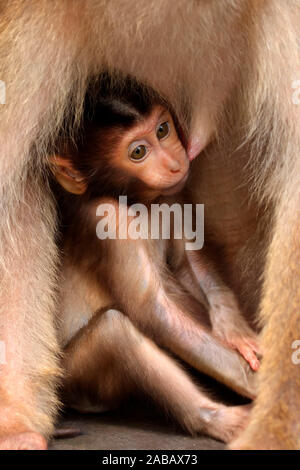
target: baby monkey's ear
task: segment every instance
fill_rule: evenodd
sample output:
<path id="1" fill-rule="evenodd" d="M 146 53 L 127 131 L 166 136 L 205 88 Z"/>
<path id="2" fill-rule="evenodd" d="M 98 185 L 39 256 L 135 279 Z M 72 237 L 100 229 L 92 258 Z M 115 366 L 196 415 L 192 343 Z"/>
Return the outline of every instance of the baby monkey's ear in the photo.
<path id="1" fill-rule="evenodd" d="M 82 194 L 86 191 L 87 187 L 86 181 L 79 171 L 75 170 L 70 160 L 62 157 L 55 155 L 50 158 L 51 166 L 51 170 L 59 184 L 67 191 L 74 194 Z"/>

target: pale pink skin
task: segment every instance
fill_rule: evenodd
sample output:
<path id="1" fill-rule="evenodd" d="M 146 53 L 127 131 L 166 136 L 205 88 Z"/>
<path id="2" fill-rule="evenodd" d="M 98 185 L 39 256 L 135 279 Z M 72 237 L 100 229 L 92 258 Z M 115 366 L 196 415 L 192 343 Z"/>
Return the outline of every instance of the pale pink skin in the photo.
<path id="1" fill-rule="evenodd" d="M 201 139 L 195 138 L 189 142 L 187 152 L 189 160 L 191 161 L 195 159 L 203 149 L 203 144 L 201 141 Z"/>
<path id="2" fill-rule="evenodd" d="M 204 131 L 202 133 L 198 132 L 195 135 L 192 131 L 192 136 L 189 141 L 188 144 L 187 151 L 188 157 L 190 161 L 194 160 L 205 148 L 208 145 L 212 138 L 213 132 L 212 128 L 208 127 L 207 129 L 203 127 L 203 130 L 201 126 L 200 128 Z"/>

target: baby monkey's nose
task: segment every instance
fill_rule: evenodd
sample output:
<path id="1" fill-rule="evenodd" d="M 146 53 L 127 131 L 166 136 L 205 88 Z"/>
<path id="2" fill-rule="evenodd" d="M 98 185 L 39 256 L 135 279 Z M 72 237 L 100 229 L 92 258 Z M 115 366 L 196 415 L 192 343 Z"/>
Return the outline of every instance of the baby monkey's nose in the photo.
<path id="1" fill-rule="evenodd" d="M 172 168 L 169 170 L 173 173 L 179 173 L 180 171 L 180 166 L 177 168 Z"/>
<path id="2" fill-rule="evenodd" d="M 180 172 L 181 168 L 181 166 L 180 162 L 174 159 L 170 159 L 169 164 L 169 168 L 172 173 L 176 173 Z"/>

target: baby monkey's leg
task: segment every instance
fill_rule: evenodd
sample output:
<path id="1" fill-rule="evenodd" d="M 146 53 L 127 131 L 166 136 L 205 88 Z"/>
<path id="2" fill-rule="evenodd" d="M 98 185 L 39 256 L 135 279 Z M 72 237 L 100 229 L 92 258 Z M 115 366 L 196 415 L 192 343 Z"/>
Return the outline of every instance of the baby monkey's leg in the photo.
<path id="1" fill-rule="evenodd" d="M 93 254 L 101 249 L 101 261 L 104 257 L 108 269 L 105 275 L 116 302 L 140 331 L 152 339 L 158 344 L 169 350 L 195 368 L 213 377 L 239 393 L 250 398 L 254 398 L 256 393 L 256 379 L 253 372 L 241 356 L 212 335 L 209 329 L 192 317 L 187 297 L 183 291 L 179 282 L 166 271 L 164 263 L 156 249 L 157 244 L 149 240 L 137 239 L 131 239 L 129 233 L 127 239 L 97 240 L 92 249 Z M 115 207 L 117 214 L 119 209 L 118 205 L 114 200 L 110 201 Z M 109 213 L 106 222 L 110 224 Z M 100 280 L 103 273 L 99 273 Z M 111 223 L 115 223 L 114 217 Z"/>
<path id="2" fill-rule="evenodd" d="M 231 441 L 246 425 L 249 412 L 249 406 L 228 407 L 213 401 L 197 387 L 183 370 L 164 352 L 157 347 L 153 342 L 138 331 L 126 316 L 113 308 L 104 312 L 97 312 L 86 327 L 82 328 L 71 341 L 65 350 L 64 363 L 67 378 L 65 386 L 65 394 L 71 404 L 77 408 L 83 408 L 99 410 L 99 405 L 106 409 L 114 407 L 132 391 L 139 389 L 152 397 L 186 429 L 192 434 L 201 433 L 207 434 L 226 442 Z M 81 402 L 76 402 L 80 396 Z"/>

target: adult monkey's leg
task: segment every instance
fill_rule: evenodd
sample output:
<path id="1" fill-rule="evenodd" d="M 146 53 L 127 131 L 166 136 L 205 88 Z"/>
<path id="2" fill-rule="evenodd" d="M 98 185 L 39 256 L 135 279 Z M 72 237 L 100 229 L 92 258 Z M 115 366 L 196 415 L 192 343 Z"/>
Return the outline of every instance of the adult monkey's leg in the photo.
<path id="1" fill-rule="evenodd" d="M 263 34 L 265 41 L 258 42 L 261 30 L 257 30 L 257 45 L 254 61 L 264 61 L 267 65 L 266 69 L 280 85 L 274 88 L 269 83 L 269 92 L 274 94 L 274 98 L 268 97 L 263 107 L 272 106 L 268 111 L 270 121 L 269 130 L 270 140 L 263 155 L 263 160 L 256 168 L 255 184 L 260 191 L 261 201 L 264 192 L 275 207 L 274 224 L 265 267 L 262 297 L 259 314 L 263 328 L 261 342 L 263 357 L 262 365 L 258 375 L 259 389 L 249 426 L 246 431 L 232 447 L 247 449 L 300 449 L 300 367 L 295 358 L 295 341 L 300 340 L 300 240 L 299 236 L 300 222 L 300 105 L 295 101 L 294 80 L 299 79 L 300 63 L 299 36 L 300 6 L 298 1 L 292 4 L 271 1 L 269 7 L 263 12 L 261 18 L 265 25 Z M 272 28 L 286 32 L 286 36 L 273 32 Z M 273 40 L 273 48 L 266 46 Z M 282 74 L 282 67 L 285 67 L 286 73 Z M 253 154 L 254 163 L 257 155 Z"/>
<path id="2" fill-rule="evenodd" d="M 58 346 L 56 340 L 54 321 L 54 293 L 57 255 L 54 243 L 55 219 L 50 195 L 40 174 L 45 160 L 44 147 L 60 124 L 64 110 L 63 103 L 69 93 L 73 80 L 70 64 L 74 58 L 74 52 L 69 43 L 58 38 L 58 28 L 55 32 L 51 26 L 63 22 L 63 13 L 56 10 L 58 3 L 53 4 L 53 13 L 49 12 L 49 2 L 0 2 L 1 13 L 0 24 L 0 78 L 6 86 L 6 103 L 0 105 L 0 313 L 0 337 L 3 362 L 0 366 L 0 449 L 34 449 L 46 447 L 45 437 L 52 432 L 53 418 L 57 405 L 55 390 L 59 374 L 57 363 Z"/>
<path id="3" fill-rule="evenodd" d="M 52 431 L 53 416 L 56 410 L 57 400 L 55 394 L 55 389 L 59 374 L 57 359 L 58 346 L 56 341 L 54 321 L 54 296 L 56 249 L 53 241 L 54 237 L 53 229 L 54 225 L 53 211 L 47 193 L 39 191 L 39 186 L 33 182 L 28 185 L 20 196 L 22 200 L 13 210 L 5 205 L 1 198 L 1 240 L 0 335 L 3 362 L 0 366 L 0 449 L 38 449 L 46 447 L 46 442 L 40 433 L 46 436 Z"/>
<path id="4" fill-rule="evenodd" d="M 261 342 L 264 356 L 258 376 L 259 382 L 258 396 L 256 400 L 250 424 L 245 433 L 234 443 L 233 448 L 258 449 L 300 449 L 300 364 L 292 357 L 295 350 L 292 346 L 294 342 L 300 339 L 300 239 L 299 235 L 300 225 L 300 165 L 299 158 L 289 175 L 289 179 L 293 182 L 284 196 L 278 209 L 274 235 L 268 254 L 264 291 L 264 295 L 261 307 L 261 318 L 265 325 L 262 335 Z"/>

